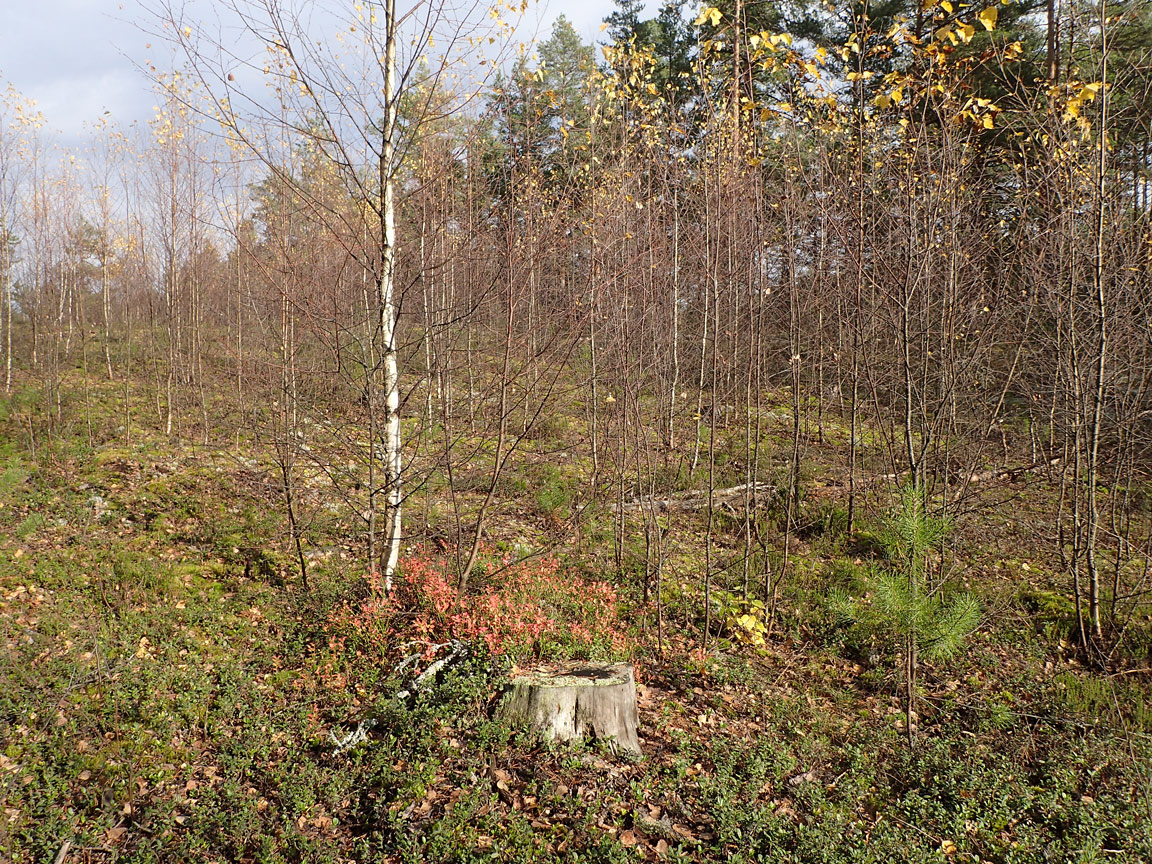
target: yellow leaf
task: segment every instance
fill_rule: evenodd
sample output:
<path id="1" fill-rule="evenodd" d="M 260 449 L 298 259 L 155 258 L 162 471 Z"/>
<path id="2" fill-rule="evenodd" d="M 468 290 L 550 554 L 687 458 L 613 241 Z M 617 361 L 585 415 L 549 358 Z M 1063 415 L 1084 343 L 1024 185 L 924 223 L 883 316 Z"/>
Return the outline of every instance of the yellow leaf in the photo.
<path id="1" fill-rule="evenodd" d="M 993 129 L 994 125 L 993 116 L 990 114 L 983 114 L 983 127 L 986 129 Z"/>
<path id="2" fill-rule="evenodd" d="M 721 12 L 715 7 L 708 7 L 703 10 L 698 18 L 694 22 L 694 26 L 701 26 L 707 21 L 711 23 L 713 27 L 718 26 L 723 17 Z"/>
<path id="3" fill-rule="evenodd" d="M 995 28 L 998 18 L 998 8 L 993 6 L 986 8 L 978 14 L 978 18 L 987 31 L 991 31 Z"/>
<path id="4" fill-rule="evenodd" d="M 960 37 L 966 44 L 971 41 L 975 34 L 975 29 L 973 25 L 965 23 L 962 23 L 957 25 L 957 32 L 959 33 Z"/>
<path id="5" fill-rule="evenodd" d="M 902 101 L 902 87 L 897 87 L 890 92 L 890 97 L 893 103 L 898 103 Z"/>
<path id="6" fill-rule="evenodd" d="M 943 0 L 939 5 L 945 12 L 950 14 L 954 11 L 952 3 L 947 0 Z"/>
<path id="7" fill-rule="evenodd" d="M 891 103 L 891 97 L 886 94 L 879 94 L 873 100 L 875 105 L 882 110 L 888 108 Z"/>
<path id="8" fill-rule="evenodd" d="M 815 51 L 815 55 L 817 59 L 821 64 L 826 63 L 827 59 L 827 50 L 824 46 L 819 46 Z"/>

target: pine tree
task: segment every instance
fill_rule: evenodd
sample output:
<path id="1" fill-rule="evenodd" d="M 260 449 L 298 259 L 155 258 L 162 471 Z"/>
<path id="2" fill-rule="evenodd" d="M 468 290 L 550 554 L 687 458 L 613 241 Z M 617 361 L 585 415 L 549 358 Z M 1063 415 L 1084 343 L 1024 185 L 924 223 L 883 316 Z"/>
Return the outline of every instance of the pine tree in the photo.
<path id="1" fill-rule="evenodd" d="M 592 46 L 584 44 L 569 20 L 562 15 L 555 20 L 551 36 L 537 48 L 538 63 L 534 69 L 522 58 L 507 76 L 497 76 L 489 101 L 497 121 L 490 132 L 485 160 L 491 188 L 498 198 L 506 194 L 511 162 L 516 161 L 537 166 L 550 187 L 563 188 L 577 167 L 572 148 L 584 139 L 591 115 L 585 85 L 597 66 Z"/>
<path id="2" fill-rule="evenodd" d="M 646 42 L 648 33 L 648 22 L 642 21 L 641 16 L 645 5 L 643 0 L 616 0 L 616 10 L 603 19 L 607 27 L 606 31 L 609 38 L 615 43 L 619 44 L 634 38 L 639 42 Z"/>
<path id="3" fill-rule="evenodd" d="M 980 612 L 978 602 L 968 593 L 947 594 L 942 578 L 934 583 L 930 577 L 933 553 L 939 550 L 951 529 L 950 520 L 929 515 L 923 490 L 911 484 L 902 490 L 899 508 L 886 519 L 883 544 L 888 562 L 865 580 L 866 599 L 852 598 L 841 592 L 833 593 L 832 607 L 841 617 L 903 648 L 904 696 L 909 746 L 913 746 L 916 692 L 919 661 L 921 657 L 932 662 L 943 662 L 956 655 L 970 633 L 978 627 Z"/>

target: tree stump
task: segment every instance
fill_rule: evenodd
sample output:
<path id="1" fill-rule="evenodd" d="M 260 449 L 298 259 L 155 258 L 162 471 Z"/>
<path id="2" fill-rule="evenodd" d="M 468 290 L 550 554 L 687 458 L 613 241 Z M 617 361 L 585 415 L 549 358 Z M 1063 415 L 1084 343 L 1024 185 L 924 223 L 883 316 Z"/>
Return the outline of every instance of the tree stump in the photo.
<path id="1" fill-rule="evenodd" d="M 583 663 L 570 663 L 558 666 L 544 667 L 518 674 L 510 681 L 497 714 L 504 722 L 523 723 L 551 738 L 562 741 L 573 741 L 585 738 L 605 741 L 614 752 L 639 756 L 637 697 L 633 669 L 629 664 L 606 665 Z"/>

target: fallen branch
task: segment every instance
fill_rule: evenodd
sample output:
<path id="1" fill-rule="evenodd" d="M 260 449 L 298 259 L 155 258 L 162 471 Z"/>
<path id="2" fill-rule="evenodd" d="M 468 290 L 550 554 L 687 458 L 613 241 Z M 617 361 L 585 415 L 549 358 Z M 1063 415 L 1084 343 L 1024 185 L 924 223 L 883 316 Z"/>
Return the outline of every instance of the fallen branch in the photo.
<path id="1" fill-rule="evenodd" d="M 1026 465 L 1013 468 L 1002 467 L 974 473 L 968 479 L 968 483 L 981 483 L 996 479 L 1007 480 L 1011 481 L 1024 474 L 1037 473 L 1044 473 L 1058 466 L 1062 460 L 1058 457 L 1050 460 L 1036 462 Z"/>
<path id="2" fill-rule="evenodd" d="M 470 650 L 469 644 L 460 640 L 453 640 L 446 643 L 430 646 L 431 650 L 450 649 L 446 655 L 430 664 L 425 670 L 415 677 L 407 689 L 399 691 L 392 699 L 393 704 L 401 702 L 422 691 L 434 681 L 438 673 L 453 666 L 457 665 L 469 656 Z M 335 732 L 330 732 L 330 741 L 334 746 L 336 755 L 340 755 L 354 748 L 368 739 L 370 731 L 380 724 L 379 717 L 370 717 L 360 722 L 356 729 L 341 737 L 337 736 Z M 420 652 L 404 659 L 393 671 L 400 672 L 406 669 L 427 652 Z"/>
<path id="3" fill-rule="evenodd" d="M 710 502 L 714 505 L 751 492 L 753 506 L 764 506 L 776 500 L 779 494 L 777 487 L 769 483 L 763 482 L 754 484 L 746 484 L 714 490 L 709 497 L 708 490 L 693 490 L 676 493 L 661 498 L 647 497 L 623 503 L 622 509 L 626 511 L 653 508 L 661 512 L 698 510 L 707 508 Z M 765 498 L 757 497 L 762 493 L 769 493 Z M 613 511 L 617 510 L 620 505 L 613 505 Z"/>

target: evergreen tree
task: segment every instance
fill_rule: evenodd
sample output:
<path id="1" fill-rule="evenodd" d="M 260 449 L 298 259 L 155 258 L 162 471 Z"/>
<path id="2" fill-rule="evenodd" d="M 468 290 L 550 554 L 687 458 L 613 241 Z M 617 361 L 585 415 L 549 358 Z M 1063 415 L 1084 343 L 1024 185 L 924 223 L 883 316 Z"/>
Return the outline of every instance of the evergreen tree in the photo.
<path id="1" fill-rule="evenodd" d="M 596 70 L 594 49 L 581 41 L 570 21 L 562 15 L 556 19 L 550 38 L 538 46 L 536 67 L 531 67 L 527 59 L 521 59 L 507 76 L 498 76 L 489 101 L 497 118 L 491 130 L 485 161 L 493 191 L 500 198 L 507 185 L 513 160 L 536 166 L 551 187 L 561 183 L 575 170 L 574 150 L 583 139 L 590 115 L 585 83 Z"/>
<path id="2" fill-rule="evenodd" d="M 944 661 L 957 654 L 967 637 L 979 624 L 979 604 L 970 594 L 945 595 L 942 579 L 935 584 L 930 580 L 931 558 L 939 550 L 951 527 L 947 519 L 934 517 L 928 514 L 924 492 L 914 484 L 902 489 L 899 507 L 886 520 L 883 543 L 888 563 L 865 580 L 863 587 L 870 596 L 869 602 L 835 591 L 831 605 L 843 620 L 855 623 L 871 634 L 886 638 L 892 646 L 903 648 L 903 672 L 908 741 L 912 745 L 919 660 Z"/>
<path id="3" fill-rule="evenodd" d="M 616 0 L 616 10 L 603 19 L 607 27 L 606 31 L 611 41 L 618 44 L 625 43 L 634 38 L 641 44 L 647 44 L 650 40 L 650 22 L 646 22 L 641 19 L 645 4 L 642 0 Z"/>
<path id="4" fill-rule="evenodd" d="M 683 14 L 688 0 L 667 0 L 653 19 L 642 19 L 643 4 L 634 0 L 618 0 L 618 9 L 604 19 L 612 46 L 617 50 L 616 61 L 612 64 L 617 75 L 626 75 L 630 58 L 643 54 L 651 58 L 653 65 L 650 82 L 678 108 L 685 103 L 692 88 L 692 69 L 696 45 L 695 34 Z"/>

